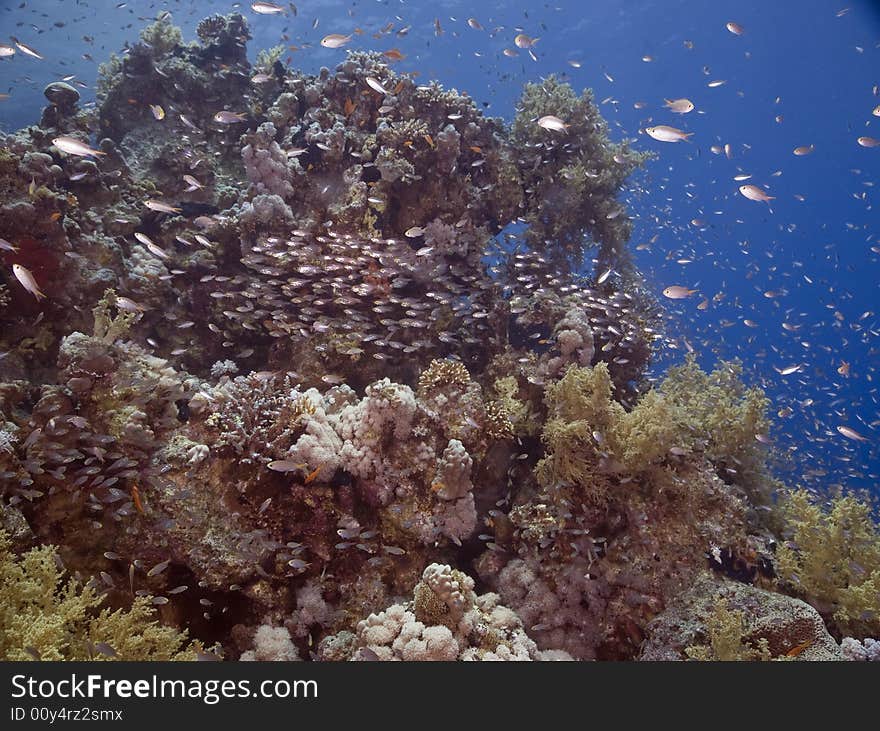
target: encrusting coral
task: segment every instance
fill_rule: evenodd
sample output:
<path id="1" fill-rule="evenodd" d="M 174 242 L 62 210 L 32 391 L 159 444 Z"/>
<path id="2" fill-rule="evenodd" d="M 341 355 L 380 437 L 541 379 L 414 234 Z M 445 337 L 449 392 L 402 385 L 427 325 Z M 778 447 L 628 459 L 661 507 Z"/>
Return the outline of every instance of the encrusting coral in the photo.
<path id="1" fill-rule="evenodd" d="M 639 659 L 650 661 L 690 660 L 711 661 L 822 661 L 842 659 L 842 651 L 825 627 L 819 614 L 805 602 L 767 590 L 703 573 L 659 615 L 647 626 L 648 638 L 641 648 Z"/>
<path id="2" fill-rule="evenodd" d="M 759 638 L 757 645 L 753 646 L 743 639 L 747 629 L 743 612 L 729 610 L 726 601 L 722 599 L 717 604 L 707 622 L 708 645 L 690 646 L 685 649 L 685 653 L 691 660 L 710 661 L 737 661 L 770 660 L 770 653 L 766 638 Z"/>

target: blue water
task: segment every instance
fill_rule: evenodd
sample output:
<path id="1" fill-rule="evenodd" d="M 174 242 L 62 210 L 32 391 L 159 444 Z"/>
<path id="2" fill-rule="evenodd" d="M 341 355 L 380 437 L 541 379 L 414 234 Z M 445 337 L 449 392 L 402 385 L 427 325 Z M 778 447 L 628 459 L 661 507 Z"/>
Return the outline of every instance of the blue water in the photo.
<path id="1" fill-rule="evenodd" d="M 775 422 L 771 436 L 781 454 L 780 466 L 786 481 L 817 487 L 874 487 L 880 470 L 878 386 L 880 356 L 880 236 L 875 205 L 880 149 L 858 146 L 858 136 L 880 137 L 880 118 L 870 113 L 880 102 L 880 5 L 871 2 L 806 0 L 706 2 L 512 2 L 490 11 L 466 2 L 299 2 L 297 16 L 257 16 L 247 2 L 114 2 L 102 0 L 5 0 L 0 3 L 0 29 L 43 53 L 43 61 L 17 54 L 0 62 L 0 91 L 11 95 L 0 103 L 0 128 L 8 131 L 38 121 L 44 84 L 71 74 L 91 88 L 100 62 L 132 41 L 148 21 L 166 9 L 191 41 L 199 18 L 239 8 L 251 21 L 250 55 L 282 42 L 299 48 L 289 53 L 290 63 L 308 72 L 337 64 L 346 52 L 319 47 L 323 35 L 365 29 L 347 48 L 399 49 L 407 58 L 396 67 L 468 92 L 489 114 L 511 119 L 522 85 L 553 73 L 565 75 L 577 87 L 591 87 L 616 138 L 630 137 L 659 154 L 622 194 L 631 204 L 636 223 L 632 247 L 657 239 L 636 252 L 636 260 L 656 293 L 673 283 L 699 289 L 694 298 L 668 302 L 667 337 L 652 369 L 655 377 L 693 348 L 706 368 L 723 358 L 742 359 L 749 380 L 766 388 Z M 672 125 L 694 133 L 690 143 L 663 144 L 641 131 L 654 124 Z M 733 177 L 741 173 L 776 197 L 771 206 L 743 198 Z M 538 38 L 533 61 L 523 49 L 515 59 L 502 54 L 519 31 Z M 663 99 L 689 97 L 697 109 L 678 116 L 663 108 Z M 371 37 L 388 23 L 412 27 L 405 36 Z M 864 443 L 846 439 L 835 427 L 847 425 L 868 438 Z M 793 156 L 794 147 L 815 145 L 811 155 Z M 731 20 L 746 30 L 738 37 L 724 27 Z M 784 377 L 775 370 L 797 364 L 802 370 Z M 485 29 L 473 30 L 465 21 L 473 14 Z M 730 144 L 730 157 L 710 149 Z M 844 362 L 851 364 L 848 378 L 837 372 Z M 707 88 L 711 80 L 726 80 L 723 86 Z M 81 89 L 85 101 L 94 98 L 89 89 Z M 436 36 L 434 18 L 444 31 Z"/>

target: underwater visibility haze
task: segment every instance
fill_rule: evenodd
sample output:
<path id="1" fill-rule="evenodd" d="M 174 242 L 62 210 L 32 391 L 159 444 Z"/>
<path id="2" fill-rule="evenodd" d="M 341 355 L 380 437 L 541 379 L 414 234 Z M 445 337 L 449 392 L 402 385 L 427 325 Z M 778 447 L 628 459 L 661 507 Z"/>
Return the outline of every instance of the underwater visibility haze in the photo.
<path id="1" fill-rule="evenodd" d="M 873 2 L 635 2 L 475 3 L 21 0 L 0 6 L 0 658 L 12 660 L 880 660 L 880 530 L 877 522 L 880 245 L 875 207 L 880 169 L 880 10 Z"/>

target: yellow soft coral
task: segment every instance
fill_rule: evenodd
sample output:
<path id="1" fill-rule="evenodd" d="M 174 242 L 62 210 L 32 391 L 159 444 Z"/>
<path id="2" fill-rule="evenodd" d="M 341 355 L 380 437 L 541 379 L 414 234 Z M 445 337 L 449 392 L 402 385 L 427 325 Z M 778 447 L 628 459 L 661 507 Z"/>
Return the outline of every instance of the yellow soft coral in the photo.
<path id="1" fill-rule="evenodd" d="M 686 436 L 687 428 L 684 417 L 677 408 L 656 392 L 648 393 L 630 413 L 612 398 L 612 382 L 606 364 L 601 362 L 592 368 L 569 367 L 562 379 L 548 387 L 545 395 L 551 414 L 541 435 L 549 453 L 537 466 L 538 480 L 546 486 L 557 481 L 575 483 L 588 488 L 603 483 L 595 479 L 597 473 L 605 471 L 639 473 L 647 470 L 668 455 L 672 448 L 681 444 Z"/>
<path id="2" fill-rule="evenodd" d="M 710 373 L 702 372 L 693 356 L 689 355 L 684 365 L 671 368 L 660 390 L 666 399 L 677 406 L 685 413 L 694 435 L 705 443 L 706 454 L 718 466 L 726 469 L 726 476 L 737 476 L 735 481 L 750 489 L 766 479 L 764 467 L 764 450 L 756 440 L 757 436 L 766 434 L 769 427 L 766 411 L 769 402 L 760 388 L 746 388 L 741 379 L 742 367 L 738 362 L 724 362 Z"/>
<path id="3" fill-rule="evenodd" d="M 870 505 L 852 496 L 840 496 L 832 500 L 830 508 L 824 509 L 813 501 L 807 491 L 801 490 L 790 494 L 781 505 L 789 540 L 780 545 L 777 552 L 778 572 L 781 578 L 825 615 L 831 615 L 841 631 L 854 637 L 880 634 L 880 530 L 872 518 Z"/>
<path id="4" fill-rule="evenodd" d="M 148 597 L 138 597 L 129 610 L 98 609 L 104 599 L 91 585 L 82 585 L 70 577 L 67 581 L 58 565 L 54 548 L 50 546 L 35 548 L 19 557 L 13 553 L 6 532 L 0 531 L 0 659 L 18 661 L 39 659 L 48 661 L 102 659 L 141 661 L 146 660 L 194 660 L 197 647 L 188 645 L 185 632 L 157 623 Z"/>
<path id="5" fill-rule="evenodd" d="M 744 612 L 729 609 L 726 600 L 720 598 L 706 622 L 706 628 L 708 644 L 686 647 L 685 652 L 689 659 L 703 661 L 739 661 L 770 660 L 770 653 L 767 639 L 761 638 L 755 647 L 748 643 L 744 636 L 747 630 Z"/>
<path id="6" fill-rule="evenodd" d="M 544 398 L 550 411 L 542 435 L 548 454 L 537 466 L 537 477 L 544 488 L 558 482 L 579 484 L 590 495 L 607 482 L 597 477 L 611 473 L 660 478 L 670 459 L 704 455 L 726 476 L 747 487 L 760 487 L 769 484 L 764 467 L 764 453 L 754 437 L 766 430 L 765 399 L 760 389 L 747 389 L 740 380 L 741 368 L 735 364 L 726 364 L 710 374 L 703 373 L 691 357 L 681 368 L 671 370 L 671 375 L 660 387 L 645 394 L 629 412 L 613 398 L 613 386 L 607 366 L 603 361 L 592 368 L 569 367 L 561 379 L 547 387 Z"/>

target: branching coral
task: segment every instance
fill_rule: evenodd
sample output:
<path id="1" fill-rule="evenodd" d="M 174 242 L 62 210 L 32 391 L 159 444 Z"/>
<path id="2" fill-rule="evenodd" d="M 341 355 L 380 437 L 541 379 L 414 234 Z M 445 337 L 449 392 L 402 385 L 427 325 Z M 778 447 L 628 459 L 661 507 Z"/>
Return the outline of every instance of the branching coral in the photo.
<path id="1" fill-rule="evenodd" d="M 186 635 L 174 628 L 158 624 L 149 597 L 136 598 L 130 610 L 101 608 L 104 598 L 91 584 L 82 585 L 71 578 L 66 579 L 57 562 L 54 548 L 50 546 L 33 549 L 19 558 L 11 552 L 9 538 L 0 530 L 0 658 L 7 660 L 87 660 L 92 659 L 138 661 L 153 660 L 196 660 L 196 646 L 188 645 Z"/>
<path id="2" fill-rule="evenodd" d="M 778 571 L 785 584 L 816 607 L 822 614 L 832 619 L 839 631 L 859 638 L 880 633 L 880 530 L 873 518 L 870 505 L 850 495 L 833 498 L 828 509 L 816 503 L 806 490 L 791 492 L 783 501 L 782 508 L 788 540 L 781 544 L 777 551 Z"/>

